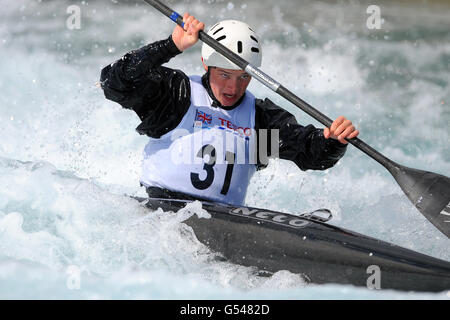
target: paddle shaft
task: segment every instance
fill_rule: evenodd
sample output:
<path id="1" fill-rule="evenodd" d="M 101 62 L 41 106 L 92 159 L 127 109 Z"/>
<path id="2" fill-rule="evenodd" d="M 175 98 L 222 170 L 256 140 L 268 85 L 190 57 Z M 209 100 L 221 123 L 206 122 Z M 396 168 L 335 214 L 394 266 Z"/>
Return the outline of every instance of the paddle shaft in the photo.
<path id="1" fill-rule="evenodd" d="M 297 96 L 268 75 L 239 56 L 203 31 L 201 29 L 198 34 L 199 39 L 211 47 L 245 71 L 260 82 L 289 101 L 309 115 L 327 127 L 330 127 L 333 121 L 325 115 Z M 345 139 L 350 143 L 368 155 L 388 169 L 398 166 L 397 164 L 380 153 L 358 138 Z M 182 27 L 184 26 L 183 17 L 159 1 L 157 0 L 143 0 L 154 7 Z"/>

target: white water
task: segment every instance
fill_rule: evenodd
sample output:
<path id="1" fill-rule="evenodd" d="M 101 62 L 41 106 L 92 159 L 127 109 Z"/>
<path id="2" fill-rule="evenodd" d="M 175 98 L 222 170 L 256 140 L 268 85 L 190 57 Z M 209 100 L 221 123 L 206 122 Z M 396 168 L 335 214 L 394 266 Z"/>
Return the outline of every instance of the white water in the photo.
<path id="1" fill-rule="evenodd" d="M 142 2 L 124 4 L 102 1 L 81 1 L 81 30 L 68 30 L 66 25 L 68 1 L 3 1 L 0 16 L 0 219 L 0 298 L 183 299 L 449 299 L 449 293 L 409 293 L 390 291 L 381 292 L 347 286 L 306 286 L 298 275 L 283 270 L 268 278 L 257 277 L 257 270 L 215 260 L 215 254 L 209 251 L 181 221 L 194 212 L 202 214 L 198 207 L 181 213 L 149 212 L 124 194 L 145 196 L 138 183 L 142 150 L 147 139 L 133 131 L 139 122 L 136 115 L 105 99 L 101 90 L 95 87 L 101 68 L 135 47 L 169 36 L 173 24 Z M 332 118 L 342 114 L 352 119 L 361 130 L 361 138 L 389 157 L 404 165 L 450 175 L 449 124 L 450 118 L 450 36 L 449 7 L 438 4 L 382 5 L 383 30 L 368 30 L 365 26 L 366 6 L 354 1 L 337 4 L 315 1 L 307 2 L 300 8 L 296 2 L 279 1 L 275 7 L 271 1 L 212 1 L 207 5 L 193 0 L 188 9 L 210 25 L 219 19 L 234 18 L 246 20 L 263 38 L 264 59 L 262 69 Z M 295 213 L 326 207 L 334 212 L 334 224 L 445 260 L 450 261 L 449 241 L 412 206 L 386 170 L 354 148 L 349 147 L 346 155 L 335 167 L 324 172 L 302 172 L 292 163 L 276 160 L 254 176 L 245 202 L 249 205 Z M 199 45 L 168 63 L 170 67 L 183 69 L 187 74 L 200 73 Z M 259 97 L 268 96 L 295 114 L 301 123 L 317 123 L 254 81 L 249 88 Z M 184 11 L 188 4 L 171 3 L 178 11 Z M 79 283 L 73 281 L 76 272 L 81 274 Z"/>

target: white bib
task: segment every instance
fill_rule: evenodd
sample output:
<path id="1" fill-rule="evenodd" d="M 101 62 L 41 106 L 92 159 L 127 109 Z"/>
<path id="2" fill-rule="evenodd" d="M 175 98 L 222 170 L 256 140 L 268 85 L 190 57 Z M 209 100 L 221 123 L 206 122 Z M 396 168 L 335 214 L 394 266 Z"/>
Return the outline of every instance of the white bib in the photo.
<path id="1" fill-rule="evenodd" d="M 191 92 L 191 105 L 178 126 L 173 130 L 157 139 L 151 138 L 144 150 L 143 168 L 141 182 L 145 187 L 154 186 L 159 187 L 214 201 L 238 205 L 243 204 L 250 179 L 256 170 L 255 107 L 255 97 L 247 90 L 240 105 L 231 110 L 225 110 L 221 108 L 212 107 L 212 100 L 201 82 L 201 76 L 190 76 Z"/>

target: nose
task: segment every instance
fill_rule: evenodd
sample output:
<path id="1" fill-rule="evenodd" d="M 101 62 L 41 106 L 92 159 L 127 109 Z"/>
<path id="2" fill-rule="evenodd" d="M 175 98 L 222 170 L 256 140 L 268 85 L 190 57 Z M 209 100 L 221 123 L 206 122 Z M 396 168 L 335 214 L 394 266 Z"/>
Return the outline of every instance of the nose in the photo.
<path id="1" fill-rule="evenodd" d="M 238 90 L 238 80 L 236 78 L 232 77 L 226 82 L 226 86 L 225 86 L 227 93 L 231 94 L 235 94 Z"/>

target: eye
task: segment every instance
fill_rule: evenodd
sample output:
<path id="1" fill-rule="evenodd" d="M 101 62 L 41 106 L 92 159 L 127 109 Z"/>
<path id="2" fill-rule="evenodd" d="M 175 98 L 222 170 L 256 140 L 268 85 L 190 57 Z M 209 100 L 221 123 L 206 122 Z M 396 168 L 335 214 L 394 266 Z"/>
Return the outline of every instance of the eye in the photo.
<path id="1" fill-rule="evenodd" d="M 250 75 L 248 74 L 243 74 L 243 76 L 242 74 L 240 78 L 244 80 L 246 80 L 250 78 Z"/>
<path id="2" fill-rule="evenodd" d="M 221 77 L 225 79 L 228 79 L 229 77 L 229 75 L 225 73 L 221 73 Z"/>

